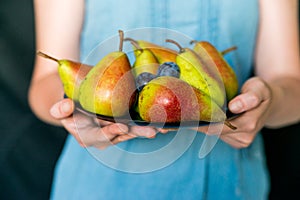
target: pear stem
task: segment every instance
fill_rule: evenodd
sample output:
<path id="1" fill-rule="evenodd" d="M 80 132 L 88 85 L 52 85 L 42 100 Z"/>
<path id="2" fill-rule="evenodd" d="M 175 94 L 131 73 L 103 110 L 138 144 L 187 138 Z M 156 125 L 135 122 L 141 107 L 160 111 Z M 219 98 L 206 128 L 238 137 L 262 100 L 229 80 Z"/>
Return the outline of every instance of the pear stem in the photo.
<path id="1" fill-rule="evenodd" d="M 229 48 L 222 51 L 221 54 L 224 55 L 228 53 L 237 49 L 237 47 L 235 46 L 233 46 Z"/>
<path id="2" fill-rule="evenodd" d="M 121 30 L 119 30 L 119 39 L 120 37 L 119 50 L 120 52 L 123 51 L 123 46 L 124 36 L 124 32 Z"/>
<path id="3" fill-rule="evenodd" d="M 190 44 L 194 44 L 198 42 L 197 40 L 192 40 L 191 39 Z"/>
<path id="4" fill-rule="evenodd" d="M 130 41 L 131 44 L 137 49 L 142 50 L 142 49 L 138 44 L 136 41 Z"/>
<path id="5" fill-rule="evenodd" d="M 226 49 L 222 51 L 221 52 L 222 55 L 224 55 L 228 53 L 237 49 L 237 47 L 236 46 L 232 46 L 232 47 Z M 190 44 L 193 44 L 199 42 L 197 40 L 194 40 L 190 41 Z"/>
<path id="6" fill-rule="evenodd" d="M 38 51 L 37 54 L 38 55 L 45 58 L 50 59 L 58 63 L 59 61 L 59 60 L 42 52 L 40 51 Z"/>
<path id="7" fill-rule="evenodd" d="M 185 51 L 183 47 L 177 42 L 171 39 L 166 39 L 166 42 L 172 43 L 176 45 L 179 49 L 179 52 L 182 53 Z"/>
<path id="8" fill-rule="evenodd" d="M 137 44 L 137 41 L 132 38 L 128 37 L 124 38 L 124 41 L 129 41 Z"/>
<path id="9" fill-rule="evenodd" d="M 131 44 L 138 50 L 142 52 L 143 52 L 143 50 L 140 46 L 137 41 L 131 38 L 125 38 L 124 41 L 130 41 Z"/>
<path id="10" fill-rule="evenodd" d="M 226 121 L 225 119 L 224 124 L 233 130 L 236 130 L 238 128 L 233 125 L 227 120 Z"/>

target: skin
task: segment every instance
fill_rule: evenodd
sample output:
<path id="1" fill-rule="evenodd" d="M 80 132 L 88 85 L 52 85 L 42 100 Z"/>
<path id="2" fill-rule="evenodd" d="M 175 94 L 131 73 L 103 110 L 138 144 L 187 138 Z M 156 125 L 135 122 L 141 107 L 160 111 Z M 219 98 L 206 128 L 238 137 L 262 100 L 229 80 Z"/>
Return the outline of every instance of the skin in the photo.
<path id="1" fill-rule="evenodd" d="M 220 138 L 234 148 L 244 148 L 249 146 L 253 141 L 258 131 L 265 126 L 273 128 L 281 127 L 300 121 L 300 93 L 298 88 L 300 84 L 300 71 L 298 18 L 298 0 L 260 0 L 260 23 L 256 47 L 255 66 L 255 77 L 249 79 L 242 87 L 241 93 L 229 102 L 229 109 L 234 113 L 244 113 L 238 117 L 230 121 L 237 129 L 233 130 L 224 125 Z M 29 92 L 29 102 L 33 111 L 41 120 L 54 125 L 65 127 L 77 140 L 83 147 L 92 146 L 102 149 L 108 146 L 140 136 L 152 138 L 159 130 L 165 134 L 168 130 L 160 130 L 150 127 L 129 127 L 123 124 L 109 122 L 92 119 L 74 112 L 74 105 L 70 99 L 63 99 L 63 89 L 58 74 L 56 64 L 40 57 L 36 57 L 35 67 Z M 79 39 L 83 21 L 84 9 L 84 0 L 57 0 L 45 1 L 35 0 L 36 28 L 36 40 L 37 50 L 50 53 L 56 57 L 75 60 L 79 60 Z M 218 131 L 218 124 L 208 130 L 208 127 L 200 127 L 198 130 L 207 134 L 212 134 L 215 127 Z M 63 30 L 57 34 L 57 30 Z"/>

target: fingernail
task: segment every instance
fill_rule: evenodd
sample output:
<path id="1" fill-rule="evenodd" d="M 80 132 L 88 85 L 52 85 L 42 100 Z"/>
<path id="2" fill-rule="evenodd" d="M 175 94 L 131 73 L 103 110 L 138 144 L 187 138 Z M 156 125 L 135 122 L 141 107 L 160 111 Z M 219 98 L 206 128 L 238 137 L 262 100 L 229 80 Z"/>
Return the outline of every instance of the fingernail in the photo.
<path id="1" fill-rule="evenodd" d="M 61 110 L 65 113 L 69 113 L 71 109 L 71 106 L 69 102 L 63 102 L 61 108 Z"/>
<path id="2" fill-rule="evenodd" d="M 242 103 L 239 101 L 235 101 L 234 103 L 230 104 L 230 110 L 233 112 L 237 112 L 241 111 L 243 107 L 242 108 Z"/>
<path id="3" fill-rule="evenodd" d="M 70 113 L 71 108 L 71 104 L 68 102 L 64 102 L 60 103 L 61 102 L 57 103 L 51 107 L 53 108 L 50 109 L 50 114 L 55 117 L 61 117 L 61 115 L 67 113 L 67 114 Z"/>
<path id="4" fill-rule="evenodd" d="M 154 138 L 156 135 L 156 133 L 152 130 L 148 130 L 144 132 L 145 136 L 145 137 L 150 138 Z"/>
<path id="5" fill-rule="evenodd" d="M 119 127 L 120 131 L 124 133 L 128 133 L 128 127 L 126 125 L 122 125 L 120 126 Z"/>
<path id="6" fill-rule="evenodd" d="M 156 138 L 156 134 L 155 134 L 152 136 L 151 136 L 147 138 L 152 139 Z"/>
<path id="7" fill-rule="evenodd" d="M 111 126 L 108 128 L 112 131 L 115 131 L 116 126 L 115 128 L 116 125 L 117 127 L 120 131 L 122 133 L 128 133 L 128 127 L 126 125 L 122 124 L 115 124 Z"/>
<path id="8" fill-rule="evenodd" d="M 56 105 L 52 106 L 50 110 L 50 114 L 55 117 L 58 117 L 59 116 L 59 112 L 58 107 L 59 106 Z"/>

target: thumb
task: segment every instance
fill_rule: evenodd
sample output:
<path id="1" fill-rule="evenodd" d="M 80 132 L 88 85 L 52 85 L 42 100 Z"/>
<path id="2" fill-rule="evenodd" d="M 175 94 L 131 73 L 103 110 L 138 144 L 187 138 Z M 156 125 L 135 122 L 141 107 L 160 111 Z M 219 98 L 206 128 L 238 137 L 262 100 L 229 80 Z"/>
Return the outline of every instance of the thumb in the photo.
<path id="1" fill-rule="evenodd" d="M 257 77 L 249 79 L 249 80 L 243 85 L 241 94 L 237 96 L 229 102 L 229 107 L 230 111 L 234 113 L 238 113 L 245 112 L 245 111 L 250 110 L 258 106 L 262 101 L 266 100 L 270 96 L 268 94 L 270 93 L 269 89 L 266 83 L 261 79 Z"/>
<path id="2" fill-rule="evenodd" d="M 66 98 L 58 102 L 51 107 L 50 112 L 50 113 L 54 118 L 59 119 L 65 118 L 69 116 L 73 113 L 74 109 L 74 102 L 70 99 Z"/>
<path id="3" fill-rule="evenodd" d="M 229 102 L 229 108 L 231 112 L 236 113 L 240 113 L 245 111 L 250 110 L 254 108 L 259 105 L 260 100 L 258 96 L 255 93 L 251 92 L 246 92 L 248 93 L 244 93 L 238 96 Z"/>

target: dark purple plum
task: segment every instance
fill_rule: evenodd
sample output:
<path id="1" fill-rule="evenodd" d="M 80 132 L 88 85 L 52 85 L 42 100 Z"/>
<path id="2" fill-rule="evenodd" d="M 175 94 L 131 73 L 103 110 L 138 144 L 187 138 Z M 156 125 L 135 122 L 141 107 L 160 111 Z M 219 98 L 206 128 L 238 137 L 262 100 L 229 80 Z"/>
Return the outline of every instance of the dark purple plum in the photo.
<path id="1" fill-rule="evenodd" d="M 176 63 L 172 62 L 166 62 L 162 64 L 161 64 L 158 69 L 157 76 L 170 76 L 178 78 L 180 77 L 180 71 L 179 67 Z"/>
<path id="2" fill-rule="evenodd" d="M 139 92 L 140 91 L 141 91 L 146 84 L 150 81 L 156 77 L 154 74 L 148 72 L 144 72 L 140 74 L 136 77 L 136 86 Z"/>

